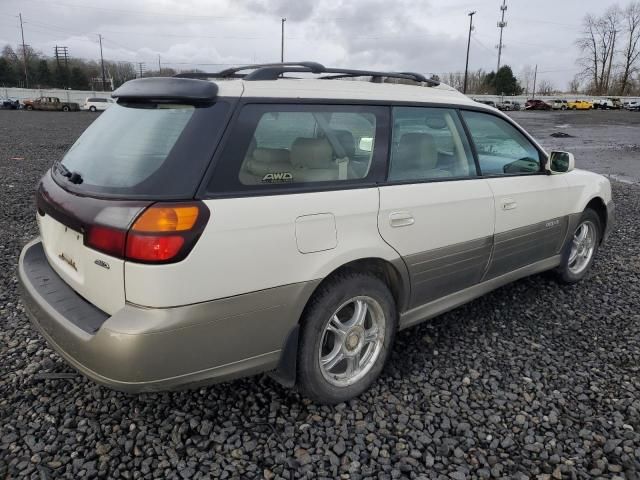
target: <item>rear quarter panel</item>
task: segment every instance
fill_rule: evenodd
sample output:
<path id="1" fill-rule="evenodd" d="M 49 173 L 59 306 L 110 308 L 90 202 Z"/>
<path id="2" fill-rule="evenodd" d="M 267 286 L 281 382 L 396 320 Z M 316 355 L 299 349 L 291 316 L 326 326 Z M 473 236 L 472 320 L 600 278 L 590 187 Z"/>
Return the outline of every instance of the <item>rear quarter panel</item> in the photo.
<path id="1" fill-rule="evenodd" d="M 165 307 L 197 303 L 285 285 L 321 279 L 348 262 L 363 258 L 397 259 L 398 255 L 379 235 L 377 223 L 379 197 L 378 188 L 363 188 L 350 190 L 209 200 L 205 201 L 211 213 L 207 227 L 189 256 L 179 263 L 161 266 L 125 262 L 126 294 L 127 301 L 144 306 Z M 300 218 L 315 215 L 325 219 L 333 217 L 336 222 L 321 222 L 308 231 L 329 239 L 313 252 L 303 253 L 303 245 L 318 243 L 309 239 L 300 240 Z M 323 224 L 332 231 L 318 232 L 314 229 Z"/>

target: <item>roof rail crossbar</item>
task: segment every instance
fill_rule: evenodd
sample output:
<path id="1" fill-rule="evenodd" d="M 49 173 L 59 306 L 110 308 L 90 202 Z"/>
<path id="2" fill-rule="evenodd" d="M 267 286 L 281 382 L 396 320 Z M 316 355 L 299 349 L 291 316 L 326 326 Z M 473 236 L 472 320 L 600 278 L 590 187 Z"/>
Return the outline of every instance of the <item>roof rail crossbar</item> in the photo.
<path id="1" fill-rule="evenodd" d="M 175 78 L 186 78 L 199 79 L 222 78 L 243 78 L 246 76 L 243 74 L 237 74 L 221 75 L 220 72 L 206 73 L 208 72 L 185 72 L 183 73 L 179 73 L 174 75 Z"/>
<path id="2" fill-rule="evenodd" d="M 247 65 L 229 68 L 216 73 L 208 73 L 200 72 L 179 74 L 175 77 L 207 79 L 205 78 L 242 78 L 247 81 L 266 80 L 276 80 L 283 77 L 285 73 L 335 74 L 319 77 L 323 79 L 334 79 L 350 77 L 368 76 L 372 77 L 372 81 L 380 81 L 384 78 L 400 78 L 425 83 L 431 86 L 437 86 L 441 82 L 426 77 L 420 73 L 408 72 L 389 72 L 335 68 L 328 68 L 318 62 L 288 62 Z M 245 74 L 240 72 L 244 70 L 253 70 Z"/>
<path id="3" fill-rule="evenodd" d="M 275 63 L 257 64 L 234 67 L 223 70 L 218 74 L 225 76 L 236 73 L 243 70 L 258 70 L 264 68 L 278 67 L 282 68 L 293 67 L 304 67 L 313 73 L 322 73 L 326 68 L 321 64 L 316 62 L 302 61 L 303 62 L 291 62 Z"/>

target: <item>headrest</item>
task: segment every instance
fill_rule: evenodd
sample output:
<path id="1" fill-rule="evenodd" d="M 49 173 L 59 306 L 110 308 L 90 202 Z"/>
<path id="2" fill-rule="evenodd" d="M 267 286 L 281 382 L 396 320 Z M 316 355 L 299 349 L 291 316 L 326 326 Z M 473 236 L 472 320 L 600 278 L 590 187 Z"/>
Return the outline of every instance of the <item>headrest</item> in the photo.
<path id="1" fill-rule="evenodd" d="M 297 138 L 293 143 L 291 149 L 291 161 L 294 166 L 313 169 L 323 169 L 336 168 L 336 165 L 333 161 L 332 149 L 330 144 L 327 139 L 303 138 Z"/>
<path id="2" fill-rule="evenodd" d="M 353 158 L 355 154 L 355 142 L 353 134 L 347 130 L 334 130 L 334 133 L 338 141 L 341 145 L 345 152 L 346 156 Z"/>
<path id="3" fill-rule="evenodd" d="M 285 149 L 267 148 L 255 148 L 253 151 L 253 158 L 256 162 L 263 163 L 273 164 L 278 163 L 289 162 L 289 151 Z"/>
<path id="4" fill-rule="evenodd" d="M 417 168 L 432 169 L 436 166 L 438 159 L 437 147 L 434 139 L 432 135 L 428 133 L 410 132 L 402 135 L 399 142 L 397 154 L 404 168 Z"/>

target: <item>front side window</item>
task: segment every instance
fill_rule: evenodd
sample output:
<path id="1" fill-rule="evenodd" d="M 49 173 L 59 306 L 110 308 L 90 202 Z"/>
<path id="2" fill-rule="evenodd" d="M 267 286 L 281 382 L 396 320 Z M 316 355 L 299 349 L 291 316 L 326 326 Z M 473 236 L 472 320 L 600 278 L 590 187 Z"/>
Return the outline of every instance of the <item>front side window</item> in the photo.
<path id="1" fill-rule="evenodd" d="M 393 181 L 426 180 L 469 177 L 476 175 L 476 169 L 470 148 L 455 110 L 439 108 L 407 107 L 393 107 L 393 129 L 389 180 Z"/>
<path id="2" fill-rule="evenodd" d="M 344 182 L 364 179 L 369 174 L 373 160 L 378 126 L 377 116 L 373 108 L 364 107 L 305 105 L 247 105 L 243 109 L 236 124 L 236 130 L 223 155 L 223 162 L 235 165 L 234 182 L 239 182 L 240 186 L 269 186 L 318 182 Z M 213 180 L 214 184 L 221 179 L 217 171 Z"/>
<path id="3" fill-rule="evenodd" d="M 477 151 L 480 168 L 483 175 L 499 175 L 536 173 L 541 171 L 541 160 L 539 151 L 524 135 L 513 126 L 504 120 L 496 116 L 480 112 L 464 111 L 463 116 Z"/>

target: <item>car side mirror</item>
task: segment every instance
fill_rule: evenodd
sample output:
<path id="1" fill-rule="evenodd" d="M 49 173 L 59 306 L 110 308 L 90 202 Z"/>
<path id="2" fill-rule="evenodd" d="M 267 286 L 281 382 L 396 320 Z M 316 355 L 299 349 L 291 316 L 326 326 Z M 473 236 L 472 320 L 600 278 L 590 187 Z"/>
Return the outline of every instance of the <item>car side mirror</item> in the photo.
<path id="1" fill-rule="evenodd" d="M 549 156 L 546 167 L 547 171 L 553 174 L 556 173 L 567 173 L 571 171 L 575 168 L 575 161 L 574 156 L 572 153 L 561 151 L 552 151 Z"/>

